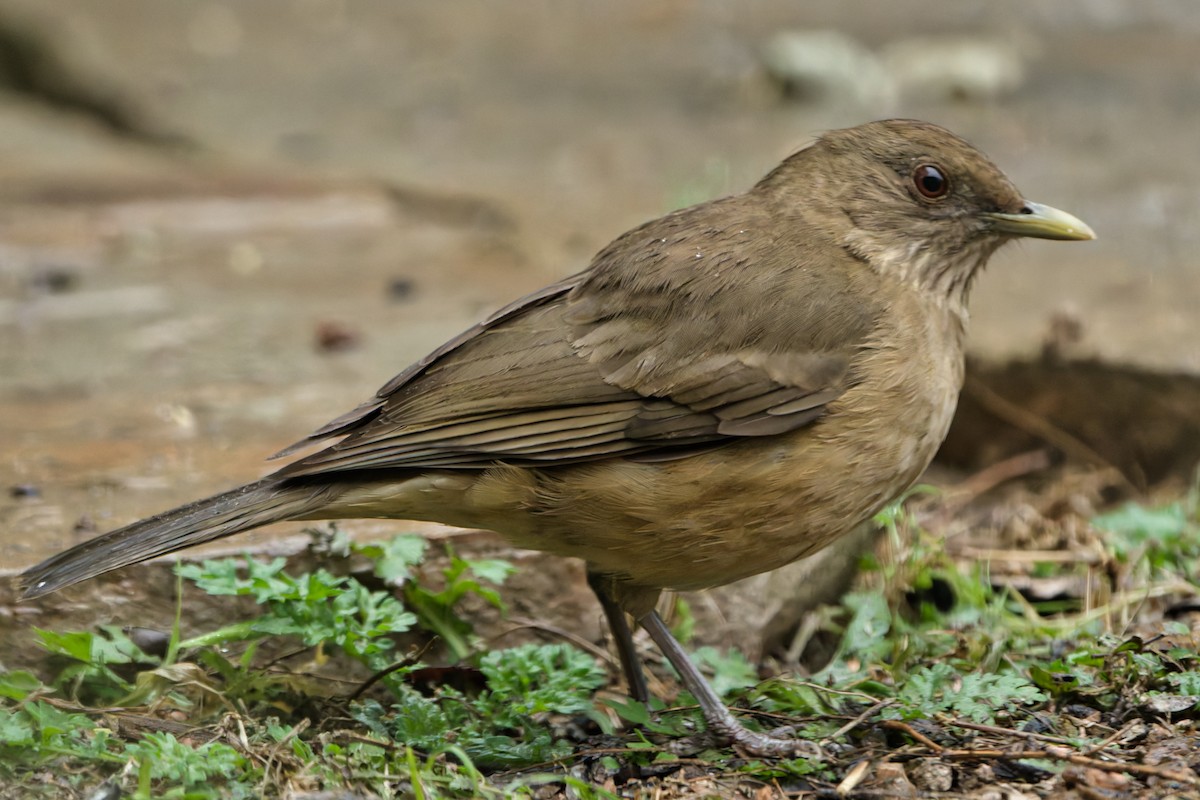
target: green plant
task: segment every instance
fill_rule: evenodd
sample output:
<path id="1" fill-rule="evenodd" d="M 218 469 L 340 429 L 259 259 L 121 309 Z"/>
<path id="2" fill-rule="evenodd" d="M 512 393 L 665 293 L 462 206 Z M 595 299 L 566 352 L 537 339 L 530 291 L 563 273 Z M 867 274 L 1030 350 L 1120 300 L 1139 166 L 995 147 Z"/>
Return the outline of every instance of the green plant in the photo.
<path id="1" fill-rule="evenodd" d="M 117 626 L 105 625 L 97 632 L 58 632 L 34 628 L 40 645 L 48 652 L 68 659 L 70 663 L 58 673 L 55 685 L 73 696 L 88 694 L 96 701 L 113 700 L 129 691 L 133 686 L 113 669 L 117 666 L 158 661 L 146 654 Z"/>
<path id="2" fill-rule="evenodd" d="M 502 651 L 485 651 L 462 611 L 467 598 L 503 609 L 498 587 L 512 569 L 506 562 L 464 559 L 448 548 L 444 569 L 429 569 L 427 544 L 416 536 L 356 545 L 336 533 L 326 544 L 334 554 L 363 558 L 393 591 L 372 590 L 356 579 L 325 571 L 291 576 L 280 562 L 217 561 L 180 570 L 208 593 L 254 597 L 259 616 L 186 639 L 175 632 L 166 659 L 147 657 L 116 627 L 89 632 L 40 631 L 37 639 L 54 659 L 51 679 L 24 671 L 0 672 L 0 785 L 19 786 L 28 797 L 54 797 L 111 780 L 135 798 L 279 797 L 290 785 L 422 798 L 533 797 L 558 791 L 599 800 L 616 796 L 607 789 L 543 765 L 533 774 L 499 771 L 572 761 L 574 745 L 563 733 L 589 721 L 612 733 L 610 716 L 596 712 L 594 694 L 606 679 L 592 657 L 564 645 L 529 645 Z M 871 747 L 879 720 L 916 729 L 918 722 L 948 731 L 981 723 L 1002 731 L 1032 722 L 1051 727 L 1056 745 L 1137 761 L 1137 749 L 1121 750 L 1111 737 L 1122 721 L 1151 715 L 1162 728 L 1176 708 L 1189 716 L 1200 691 L 1200 672 L 1190 627 L 1180 622 L 1156 623 L 1171 640 L 1106 633 L 1102 609 L 1032 601 L 994 583 L 989 564 L 952 558 L 909 506 L 895 505 L 881 516 L 887 538 L 881 556 L 866 558 L 858 586 L 836 606 L 816 615 L 819 628 L 840 638 L 833 660 L 806 681 L 783 675 L 758 683 L 758 668 L 740 654 L 701 647 L 694 656 L 722 694 L 742 698 L 764 728 L 786 721 L 798 737 L 833 748 L 824 756 L 748 762 L 725 750 L 704 750 L 687 762 L 725 776 L 808 785 L 840 782 L 850 762 L 836 753 Z M 258 642 L 282 635 L 377 671 L 396 661 L 396 634 L 420 628 L 437 634 L 464 665 L 450 672 L 482 679 L 478 689 L 408 683 L 418 664 L 405 662 L 367 699 L 347 705 L 314 694 L 306 676 L 260 665 Z M 1172 505 L 1127 507 L 1094 521 L 1131 597 L 1192 585 L 1200 555 L 1194 495 Z M 624 732 L 625 749 L 602 756 L 609 776 L 642 769 L 663 775 L 682 761 L 655 742 L 692 733 L 698 716 L 685 693 L 678 713 L 612 696 L 601 701 L 637 730 Z M 187 731 L 140 733 L 114 722 L 127 713 L 140 720 L 155 711 L 185 720 Z M 1030 570 L 1041 581 L 1078 573 L 1078 565 L 1061 560 L 1040 562 Z M 676 622 L 686 636 L 696 622 L 681 600 Z M 1042 757 L 1025 761 L 1052 776 L 1056 764 Z"/>
<path id="3" fill-rule="evenodd" d="M 1139 567 L 1147 571 L 1146 579 L 1151 580 L 1170 575 L 1194 578 L 1200 554 L 1200 512 L 1198 508 L 1197 493 L 1194 489 L 1185 500 L 1150 508 L 1131 502 L 1117 510 L 1094 518 L 1091 524 L 1108 534 L 1107 543 L 1116 558 L 1134 567 Z"/>
<path id="4" fill-rule="evenodd" d="M 367 701 L 358 706 L 353 715 L 370 730 L 391 740 L 400 741 L 427 752 L 449 742 L 459 747 L 474 761 L 494 768 L 555 760 L 570 752 L 566 743 L 554 741 L 551 730 L 537 720 L 546 714 L 594 716 L 592 695 L 605 681 L 605 676 L 591 657 L 566 645 L 528 645 L 487 654 L 479 664 L 488 688 L 473 696 L 444 686 L 435 697 L 427 697 L 408 687 L 400 688 L 395 704 L 386 709 L 376 701 Z"/>
<path id="5" fill-rule="evenodd" d="M 388 592 L 369 590 L 353 578 L 335 576 L 323 569 L 296 578 L 285 572 L 282 558 L 265 563 L 230 559 L 205 561 L 201 564 L 183 564 L 178 569 L 179 574 L 210 594 L 251 596 L 265 611 L 255 619 L 227 626 L 207 634 L 191 638 L 181 643 L 182 648 L 213 646 L 234 641 L 281 635 L 296 636 L 307 646 L 332 645 L 372 670 L 382 670 L 391 663 L 395 635 L 410 630 L 418 619 Z"/>
<path id="6" fill-rule="evenodd" d="M 905 719 L 930 718 L 941 713 L 947 713 L 979 723 L 995 723 L 997 710 L 1013 711 L 1044 700 L 1046 696 L 1027 679 L 1015 674 L 995 674 L 963 673 L 949 664 L 939 663 L 919 668 L 909 675 L 897 694 L 897 702 L 882 711 L 884 718 Z"/>

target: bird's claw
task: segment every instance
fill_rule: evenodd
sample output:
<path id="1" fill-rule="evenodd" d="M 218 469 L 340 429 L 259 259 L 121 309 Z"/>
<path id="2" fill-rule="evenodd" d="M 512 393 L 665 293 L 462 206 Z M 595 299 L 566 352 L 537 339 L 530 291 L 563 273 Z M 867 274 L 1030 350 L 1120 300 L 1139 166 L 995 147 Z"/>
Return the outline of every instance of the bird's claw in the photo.
<path id="1" fill-rule="evenodd" d="M 821 758 L 823 755 L 819 746 L 809 740 L 793 738 L 795 729 L 789 725 L 764 733 L 752 731 L 736 723 L 732 726 L 719 723 L 715 725 L 710 721 L 710 731 L 725 744 L 733 747 L 742 754 L 755 757 L 784 758 L 804 757 L 809 758 Z"/>

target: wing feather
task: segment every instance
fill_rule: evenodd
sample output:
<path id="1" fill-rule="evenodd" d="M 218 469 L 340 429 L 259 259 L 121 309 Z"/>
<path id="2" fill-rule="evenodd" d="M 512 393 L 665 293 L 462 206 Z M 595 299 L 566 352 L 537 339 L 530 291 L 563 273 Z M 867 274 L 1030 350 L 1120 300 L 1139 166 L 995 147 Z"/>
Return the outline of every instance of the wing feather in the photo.
<path id="1" fill-rule="evenodd" d="M 549 466 L 621 456 L 649 462 L 678 458 L 745 437 L 777 435 L 809 426 L 855 381 L 854 361 L 869 340 L 877 310 L 866 305 L 867 293 L 827 276 L 820 282 L 824 294 L 841 292 L 842 298 L 811 298 L 812 266 L 801 262 L 784 269 L 766 269 L 741 256 L 746 235 L 782 236 L 772 216 L 753 206 L 738 208 L 736 219 L 720 219 L 730 209 L 720 202 L 667 216 L 623 236 L 599 254 L 588 270 L 522 299 L 450 341 L 393 379 L 373 399 L 322 427 L 285 453 L 312 441 L 341 435 L 341 440 L 282 469 L 281 475 L 303 476 L 335 471 L 411 468 L 483 469 L 498 463 Z M 704 256 L 718 267 L 707 281 L 694 280 L 697 256 L 686 231 L 706 229 L 710 246 Z M 791 234 L 804 238 L 808 233 L 798 225 Z"/>

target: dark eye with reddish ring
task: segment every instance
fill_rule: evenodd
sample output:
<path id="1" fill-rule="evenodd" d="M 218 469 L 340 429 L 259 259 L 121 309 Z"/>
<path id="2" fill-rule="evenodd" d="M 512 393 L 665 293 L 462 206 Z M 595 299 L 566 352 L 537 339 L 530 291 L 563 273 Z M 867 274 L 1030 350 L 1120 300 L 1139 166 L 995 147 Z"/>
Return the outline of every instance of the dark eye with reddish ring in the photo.
<path id="1" fill-rule="evenodd" d="M 915 168 L 913 175 L 913 182 L 918 192 L 924 197 L 930 199 L 938 199 L 946 195 L 949 190 L 949 182 L 940 168 L 931 164 L 923 164 Z"/>

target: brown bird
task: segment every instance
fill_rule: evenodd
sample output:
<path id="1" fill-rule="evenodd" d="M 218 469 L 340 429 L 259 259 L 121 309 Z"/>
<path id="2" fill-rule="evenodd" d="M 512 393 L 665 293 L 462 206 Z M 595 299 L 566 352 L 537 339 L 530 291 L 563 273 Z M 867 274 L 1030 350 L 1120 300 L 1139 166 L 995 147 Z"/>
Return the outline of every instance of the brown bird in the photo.
<path id="1" fill-rule="evenodd" d="M 28 597 L 37 596 L 126 565 L 278 521 L 376 517 L 434 521 L 497 531 L 519 546 L 582 558 L 611 625 L 632 695 L 648 697 L 625 613 L 647 630 L 699 702 L 711 733 L 760 755 L 797 752 L 795 742 L 748 730 L 725 708 L 653 609 L 662 589 L 702 589 L 770 570 L 811 554 L 870 517 L 919 478 L 947 433 L 962 381 L 968 293 L 991 253 L 1013 237 L 1079 240 L 1095 238 L 1088 226 L 1063 211 L 1026 201 L 1000 170 L 975 148 L 939 126 L 891 119 L 828 133 L 778 166 L 748 192 L 670 213 L 621 236 L 598 253 L 587 269 L 512 303 L 403 371 L 369 400 L 278 455 L 330 438 L 338 441 L 253 483 L 118 529 L 50 558 L 23 575 Z"/>

